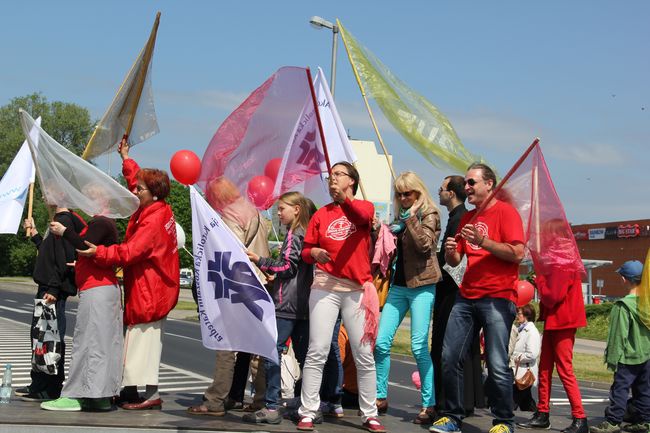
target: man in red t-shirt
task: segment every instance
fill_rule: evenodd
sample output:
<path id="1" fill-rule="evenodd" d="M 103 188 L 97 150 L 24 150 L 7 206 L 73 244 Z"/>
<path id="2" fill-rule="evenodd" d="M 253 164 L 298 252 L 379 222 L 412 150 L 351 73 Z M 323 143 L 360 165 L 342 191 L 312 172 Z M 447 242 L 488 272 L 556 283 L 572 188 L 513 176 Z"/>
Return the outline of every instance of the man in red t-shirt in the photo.
<path id="1" fill-rule="evenodd" d="M 456 237 L 450 237 L 445 240 L 445 260 L 451 266 L 458 266 L 463 256 L 467 256 L 467 268 L 460 287 L 459 293 L 450 315 L 445 334 L 442 358 L 443 371 L 442 378 L 447 407 L 441 412 L 442 416 L 429 430 L 440 433 L 451 433 L 460 432 L 462 420 L 465 414 L 463 404 L 463 361 L 475 335 L 482 327 L 485 334 L 488 374 L 488 396 L 494 418 L 491 433 L 510 433 L 514 431 L 513 424 L 512 373 L 508 366 L 508 346 L 510 331 L 516 312 L 514 301 L 516 296 L 515 285 L 518 278 L 518 266 L 524 255 L 524 236 L 521 218 L 512 206 L 499 200 L 491 199 L 477 216 L 477 211 L 485 202 L 496 184 L 496 175 L 486 164 L 475 163 L 470 166 L 465 176 L 465 189 L 468 202 L 477 208 L 468 212 L 461 219 Z"/>

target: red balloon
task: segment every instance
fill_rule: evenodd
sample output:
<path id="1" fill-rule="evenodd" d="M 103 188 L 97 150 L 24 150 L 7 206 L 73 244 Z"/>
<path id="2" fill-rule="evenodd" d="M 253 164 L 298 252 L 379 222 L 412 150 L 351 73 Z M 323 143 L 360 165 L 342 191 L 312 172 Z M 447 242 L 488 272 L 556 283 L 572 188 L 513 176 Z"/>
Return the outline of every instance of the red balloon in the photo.
<path id="1" fill-rule="evenodd" d="M 201 161 L 195 153 L 189 150 L 180 150 L 174 154 L 170 162 L 170 167 L 172 174 L 177 181 L 185 185 L 192 185 L 198 180 L 201 170 Z"/>
<path id="2" fill-rule="evenodd" d="M 533 299 L 535 290 L 534 286 L 530 282 L 526 280 L 518 280 L 516 287 L 518 296 L 517 303 L 517 307 L 521 307 L 529 303 Z"/>
<path id="3" fill-rule="evenodd" d="M 247 193 L 249 198 L 257 208 L 268 208 L 273 203 L 270 203 L 275 184 L 273 180 L 269 177 L 264 175 L 256 176 L 251 179 L 248 184 Z"/>
<path id="4" fill-rule="evenodd" d="M 273 182 L 277 182 L 277 176 L 279 172 L 282 162 L 282 158 L 274 158 L 269 161 L 266 165 L 264 171 L 265 176 L 269 177 Z"/>

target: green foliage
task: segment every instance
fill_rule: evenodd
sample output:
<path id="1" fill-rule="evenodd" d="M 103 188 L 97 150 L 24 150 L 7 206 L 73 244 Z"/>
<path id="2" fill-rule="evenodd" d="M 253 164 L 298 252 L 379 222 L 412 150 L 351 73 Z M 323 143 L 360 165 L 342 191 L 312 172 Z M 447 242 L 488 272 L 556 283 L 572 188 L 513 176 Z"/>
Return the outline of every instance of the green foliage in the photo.
<path id="1" fill-rule="evenodd" d="M 614 304 L 615 303 L 607 302 L 606 303 L 586 305 L 585 307 L 586 311 L 587 319 L 589 320 L 594 318 L 603 317 L 608 318 Z"/>
<path id="2" fill-rule="evenodd" d="M 12 99 L 7 105 L 0 107 L 0 177 L 5 173 L 25 139 L 20 122 L 18 109 L 23 108 L 35 118 L 42 116 L 42 126 L 54 139 L 73 152 L 79 155 L 83 150 L 92 132 L 94 125 L 87 109 L 75 104 L 57 101 L 49 102 L 40 92 L 29 95 Z M 5 259 L 0 262 L 0 276 L 31 275 L 36 255 L 36 247 L 25 237 L 23 229 L 19 229 L 18 235 L 0 234 L 0 249 L 3 253 Z M 40 234 L 45 232 L 49 219 L 47 210 L 41 196 L 39 185 L 35 184 L 33 217 Z M 25 206 L 24 219 L 27 215 L 27 206 Z"/>

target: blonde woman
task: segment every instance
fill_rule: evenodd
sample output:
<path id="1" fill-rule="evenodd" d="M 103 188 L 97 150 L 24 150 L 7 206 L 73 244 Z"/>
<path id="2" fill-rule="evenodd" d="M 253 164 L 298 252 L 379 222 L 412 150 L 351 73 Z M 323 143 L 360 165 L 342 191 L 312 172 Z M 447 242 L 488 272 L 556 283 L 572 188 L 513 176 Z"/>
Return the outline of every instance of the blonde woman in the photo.
<path id="1" fill-rule="evenodd" d="M 435 397 L 432 359 L 429 354 L 428 341 L 428 333 L 435 296 L 436 284 L 442 277 L 436 255 L 436 246 L 441 232 L 439 211 L 422 180 L 413 172 L 408 171 L 398 176 L 394 184 L 394 207 L 396 219 L 390 226 L 390 230 L 397 238 L 397 252 L 394 264 L 393 280 L 380 319 L 378 335 L 374 353 L 377 372 L 377 404 L 379 413 L 386 412 L 388 405 L 387 398 L 388 380 L 390 365 L 390 353 L 395 334 L 407 311 L 411 310 L 411 349 L 417 364 L 422 384 L 421 389 L 422 409 L 413 422 L 417 424 L 431 424 L 435 417 Z"/>

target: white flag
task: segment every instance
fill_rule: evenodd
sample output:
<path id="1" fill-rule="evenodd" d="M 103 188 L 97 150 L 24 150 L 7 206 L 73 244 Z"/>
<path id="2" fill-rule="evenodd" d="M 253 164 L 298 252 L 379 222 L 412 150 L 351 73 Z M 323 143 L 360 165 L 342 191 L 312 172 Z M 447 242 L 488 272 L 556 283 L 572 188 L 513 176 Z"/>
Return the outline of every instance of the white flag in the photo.
<path id="1" fill-rule="evenodd" d="M 109 107 L 98 124 L 85 149 L 82 158 L 89 160 L 101 155 L 116 150 L 118 145 L 126 131 L 130 117 L 135 116 L 129 138 L 129 143 L 131 147 L 148 139 L 159 132 L 154 104 L 153 92 L 151 82 L 152 56 L 147 63 L 146 55 L 147 47 L 151 45 L 152 50 L 155 43 L 159 19 L 158 14 L 150 37 L 132 66 Z M 144 74 L 144 82 L 140 83 L 140 76 Z"/>
<path id="2" fill-rule="evenodd" d="M 277 329 L 274 302 L 263 286 L 245 252 L 245 248 L 211 207 L 194 187 L 190 187 L 195 278 L 197 289 L 200 321 L 203 345 L 209 349 L 235 351 L 257 354 L 279 365 L 277 349 Z"/>
<path id="3" fill-rule="evenodd" d="M 25 140 L 11 164 L 0 181 L 0 233 L 13 234 L 17 234 L 23 212 L 25 202 L 29 188 L 29 184 L 34 182 L 35 173 L 34 164 L 27 140 Z M 31 129 L 30 135 L 37 146 L 38 144 L 38 132 L 35 127 Z M 41 117 L 37 118 L 35 124 L 40 126 L 41 121 Z"/>
<path id="4" fill-rule="evenodd" d="M 357 157 L 351 146 L 346 132 L 337 110 L 327 82 L 324 74 L 320 66 L 314 82 L 314 89 L 315 91 L 328 154 L 331 164 L 343 161 L 353 163 L 357 161 Z"/>

